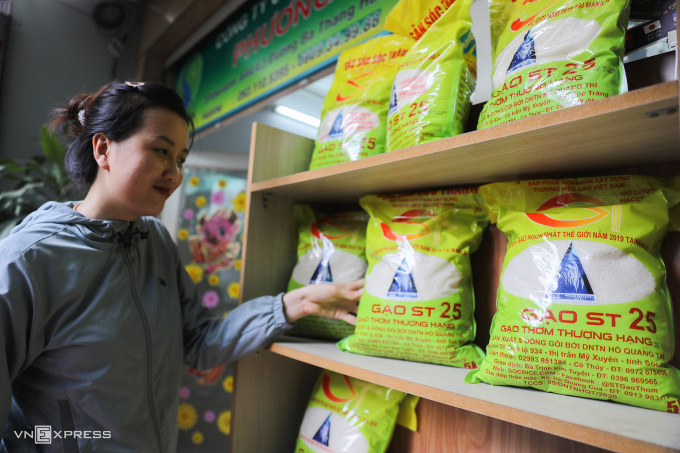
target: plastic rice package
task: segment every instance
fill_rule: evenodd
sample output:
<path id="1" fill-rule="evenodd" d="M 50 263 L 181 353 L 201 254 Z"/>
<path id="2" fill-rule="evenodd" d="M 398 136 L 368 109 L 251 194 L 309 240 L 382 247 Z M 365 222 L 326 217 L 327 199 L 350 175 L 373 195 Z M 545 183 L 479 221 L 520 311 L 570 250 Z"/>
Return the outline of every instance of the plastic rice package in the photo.
<path id="1" fill-rule="evenodd" d="M 396 35 L 387 35 L 373 38 L 364 43 L 342 52 L 338 59 L 332 84 L 322 106 L 321 121 L 310 164 L 310 170 L 350 161 L 383 153 L 385 148 L 386 121 L 392 84 L 399 63 L 413 43 L 412 39 Z"/>
<path id="2" fill-rule="evenodd" d="M 339 342 L 338 346 L 343 350 L 360 354 L 470 368 L 474 368 L 483 351 L 473 343 L 476 332 L 470 256 L 478 247 L 488 220 L 483 201 L 476 188 L 433 191 L 413 194 L 371 195 L 361 198 L 360 204 L 370 215 L 367 231 L 366 254 L 369 265 L 364 289 L 359 306 L 355 333 Z"/>
<path id="3" fill-rule="evenodd" d="M 629 11 L 629 0 L 599 0 L 574 2 L 570 0 L 532 1 L 490 0 L 490 21 L 493 65 L 491 98 L 482 109 L 478 124 L 480 129 L 613 96 L 627 91 L 627 83 L 622 61 L 625 35 Z"/>
<path id="4" fill-rule="evenodd" d="M 414 408 L 417 398 L 402 392 L 324 369 L 316 382 L 300 427 L 296 448 L 296 453 L 381 453 L 387 450 L 398 418 L 408 419 L 409 428 L 414 429 L 415 419 Z"/>
<path id="5" fill-rule="evenodd" d="M 534 388 L 555 393 L 612 401 L 669 412 L 680 412 L 680 371 L 667 364 L 674 355 L 674 329 L 665 268 L 658 248 L 669 227 L 669 209 L 680 202 L 680 192 L 671 179 L 628 175 L 572 179 L 520 181 L 485 185 L 479 189 L 489 206 L 491 218 L 509 239 L 497 297 L 497 311 L 492 321 L 487 356 L 479 361 L 479 368 L 466 375 L 466 381 Z"/>
<path id="6" fill-rule="evenodd" d="M 386 17 L 384 25 L 385 29 L 397 34 L 404 36 L 409 36 L 415 40 L 420 39 L 431 26 L 453 5 L 455 0 L 400 0 L 392 9 Z"/>
<path id="7" fill-rule="evenodd" d="M 388 16 L 388 21 L 395 31 L 402 32 L 410 28 L 423 31 L 419 38 L 403 59 L 394 79 L 387 123 L 387 152 L 460 134 L 464 131 L 476 82 L 476 45 L 471 30 L 470 6 L 473 0 L 458 0 L 454 2 L 400 2 Z M 421 24 L 414 26 L 403 11 L 411 8 L 421 10 L 419 17 Z M 397 21 L 407 21 L 398 28 Z M 433 22 L 425 29 L 425 22 Z M 432 10 L 436 12 L 428 14 Z"/>
<path id="8" fill-rule="evenodd" d="M 353 282 L 364 277 L 367 266 L 365 254 L 365 239 L 368 216 L 363 210 L 328 214 L 315 213 L 309 205 L 294 205 L 294 217 L 298 228 L 297 261 L 289 281 L 288 291 L 308 285 L 328 282 L 343 283 Z M 354 326 L 344 321 L 311 315 L 298 320 L 288 334 L 299 336 L 332 340 L 336 341 L 354 333 Z"/>

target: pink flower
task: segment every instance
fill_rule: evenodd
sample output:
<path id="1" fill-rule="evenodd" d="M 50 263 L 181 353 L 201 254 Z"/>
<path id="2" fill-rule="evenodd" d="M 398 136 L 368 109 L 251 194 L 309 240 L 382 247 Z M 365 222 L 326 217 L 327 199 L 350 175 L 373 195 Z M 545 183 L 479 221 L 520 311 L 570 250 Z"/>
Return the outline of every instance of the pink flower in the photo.
<path id="1" fill-rule="evenodd" d="M 183 214 L 183 216 L 185 220 L 189 220 L 193 218 L 194 214 L 194 211 L 191 209 L 186 209 Z"/>
<path id="2" fill-rule="evenodd" d="M 220 191 L 221 192 L 214 192 L 211 197 L 211 200 L 213 204 L 221 204 L 224 202 L 225 198 L 224 193 Z"/>
<path id="3" fill-rule="evenodd" d="M 203 300 L 204 305 L 209 308 L 213 308 L 217 306 L 219 302 L 219 296 L 216 291 L 206 291 L 208 292 L 204 293 Z"/>
<path id="4" fill-rule="evenodd" d="M 214 421 L 216 417 L 214 412 L 209 410 L 204 413 L 204 420 L 209 423 L 213 422 Z"/>
<path id="5" fill-rule="evenodd" d="M 189 397 L 191 392 L 190 391 L 188 387 L 182 387 L 179 393 L 181 398 L 184 399 L 188 398 Z"/>

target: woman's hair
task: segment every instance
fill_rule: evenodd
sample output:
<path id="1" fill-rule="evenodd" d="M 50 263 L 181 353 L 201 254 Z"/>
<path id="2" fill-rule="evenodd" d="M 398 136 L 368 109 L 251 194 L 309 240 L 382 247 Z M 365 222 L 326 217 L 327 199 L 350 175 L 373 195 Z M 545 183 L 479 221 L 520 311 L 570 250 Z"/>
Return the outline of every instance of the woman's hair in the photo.
<path id="1" fill-rule="evenodd" d="M 96 94 L 78 94 L 70 100 L 66 108 L 55 109 L 52 113 L 49 125 L 53 131 L 57 129 L 66 136 L 76 137 L 67 150 L 65 161 L 65 168 L 74 185 L 83 187 L 91 185 L 95 178 L 99 167 L 94 158 L 92 143 L 93 136 L 97 133 L 103 133 L 112 141 L 123 141 L 142 128 L 146 111 L 153 108 L 163 108 L 176 113 L 187 122 L 193 140 L 193 120 L 186 110 L 181 98 L 174 90 L 158 84 L 114 81 L 102 87 Z"/>

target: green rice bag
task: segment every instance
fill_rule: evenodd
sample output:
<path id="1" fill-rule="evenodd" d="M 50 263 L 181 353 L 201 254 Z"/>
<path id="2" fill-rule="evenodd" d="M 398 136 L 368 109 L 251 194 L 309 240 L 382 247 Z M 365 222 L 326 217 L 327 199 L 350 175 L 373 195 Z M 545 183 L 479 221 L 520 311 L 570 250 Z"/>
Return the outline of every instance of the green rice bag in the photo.
<path id="1" fill-rule="evenodd" d="M 471 31 L 470 0 L 457 0 L 428 28 L 403 59 L 395 76 L 387 123 L 387 152 L 459 134 L 464 131 L 470 107 L 470 100 L 476 84 L 476 64 L 475 41 Z M 401 26 L 408 29 L 410 24 Z"/>
<path id="2" fill-rule="evenodd" d="M 491 98 L 485 105 L 480 115 L 478 129 L 484 128 L 609 97 L 627 91 L 627 84 L 622 62 L 625 32 L 629 14 L 629 0 L 601 0 L 574 2 L 570 0 L 515 1 L 511 0 L 490 0 L 490 19 L 493 65 Z"/>
<path id="3" fill-rule="evenodd" d="M 322 106 L 321 121 L 310 164 L 310 170 L 384 153 L 385 149 L 386 119 L 389 106 L 390 91 L 399 62 L 413 43 L 412 39 L 396 35 L 378 36 L 343 52 L 339 56 L 332 84 Z"/>
<path id="4" fill-rule="evenodd" d="M 489 184 L 480 188 L 498 228 L 507 235 L 509 242 L 504 262 L 486 357 L 479 361 L 479 368 L 466 376 L 466 381 L 534 388 L 555 393 L 612 401 L 664 411 L 680 411 L 680 372 L 667 364 L 673 357 L 675 344 L 671 303 L 665 280 L 665 267 L 658 250 L 669 225 L 669 207 L 680 202 L 680 191 L 667 187 L 669 180 L 647 176 L 607 176 L 589 178 L 525 181 Z"/>
<path id="5" fill-rule="evenodd" d="M 309 205 L 294 205 L 294 216 L 298 227 L 297 262 L 289 281 L 288 291 L 308 285 L 328 282 L 343 283 L 353 282 L 364 277 L 367 266 L 365 254 L 365 238 L 368 215 L 362 211 L 345 212 L 332 214 L 315 213 Z M 354 326 L 344 321 L 312 315 L 298 320 L 288 334 L 299 336 L 332 340 L 336 341 L 346 337 L 354 332 Z"/>
<path id="6" fill-rule="evenodd" d="M 323 370 L 316 383 L 301 425 L 296 447 L 296 453 L 325 453 L 329 452 L 366 453 L 381 453 L 386 451 L 390 441 L 402 403 L 409 396 L 405 393 L 327 370 Z"/>
<path id="7" fill-rule="evenodd" d="M 483 207 L 483 200 L 475 188 L 469 188 L 400 195 L 371 195 L 361 198 L 360 204 L 370 215 L 367 231 L 366 253 L 369 264 L 364 291 L 359 304 L 355 333 L 337 344 L 343 350 L 360 354 L 470 368 L 474 368 L 476 360 L 483 356 L 482 350 L 472 343 L 476 333 L 470 255 L 479 245 L 488 217 Z"/>
<path id="8" fill-rule="evenodd" d="M 453 4 L 455 0 L 401 0 L 394 6 L 385 19 L 385 29 L 397 34 L 404 36 L 408 36 L 415 40 L 420 39 L 431 26 L 436 23 L 449 8 Z"/>

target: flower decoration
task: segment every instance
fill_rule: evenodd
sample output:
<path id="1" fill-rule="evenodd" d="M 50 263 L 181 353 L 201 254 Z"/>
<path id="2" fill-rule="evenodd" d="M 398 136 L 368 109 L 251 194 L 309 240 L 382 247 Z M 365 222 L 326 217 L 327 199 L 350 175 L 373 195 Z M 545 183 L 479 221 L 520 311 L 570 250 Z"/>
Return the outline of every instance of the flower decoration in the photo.
<path id="1" fill-rule="evenodd" d="M 196 176 L 194 176 L 189 179 L 189 184 L 192 186 L 198 186 L 200 183 L 200 178 Z"/>
<path id="2" fill-rule="evenodd" d="M 242 260 L 240 259 L 235 259 L 233 265 L 234 269 L 238 271 L 241 271 L 242 267 Z"/>
<path id="3" fill-rule="evenodd" d="M 234 379 L 233 381 L 233 376 L 227 376 L 222 382 L 224 390 L 228 393 L 232 393 L 233 391 L 233 385 Z"/>
<path id="4" fill-rule="evenodd" d="M 187 387 L 185 386 L 180 389 L 180 393 L 179 393 L 181 398 L 184 399 L 188 398 L 190 395 L 190 389 Z"/>
<path id="5" fill-rule="evenodd" d="M 214 205 L 215 204 L 219 205 L 224 203 L 225 199 L 224 193 L 220 191 L 219 191 L 217 192 L 212 193 L 211 197 L 211 201 Z"/>
<path id="6" fill-rule="evenodd" d="M 238 212 L 245 212 L 247 198 L 245 193 L 241 192 L 234 197 L 232 201 L 233 207 L 234 210 Z"/>
<path id="7" fill-rule="evenodd" d="M 220 281 L 219 275 L 211 274 L 208 280 L 210 286 L 214 286 L 212 287 L 219 285 Z"/>
<path id="8" fill-rule="evenodd" d="M 221 413 L 218 418 L 217 423 L 218 428 L 223 434 L 228 435 L 230 434 L 231 415 L 231 411 L 228 410 Z"/>
<path id="9" fill-rule="evenodd" d="M 218 182 L 218 186 L 222 189 L 224 189 L 227 185 L 227 181 L 223 179 L 220 179 Z"/>
<path id="10" fill-rule="evenodd" d="M 209 423 L 215 422 L 216 416 L 214 412 L 215 411 L 209 410 L 204 413 L 204 420 Z"/>
<path id="11" fill-rule="evenodd" d="M 184 430 L 188 430 L 194 427 L 197 421 L 198 416 L 195 408 L 192 404 L 183 403 L 179 405 L 178 412 L 178 425 L 179 429 Z"/>
<path id="12" fill-rule="evenodd" d="M 191 220 L 194 216 L 195 212 L 191 209 L 186 209 L 183 213 L 183 218 L 186 220 Z"/>
<path id="13" fill-rule="evenodd" d="M 196 284 L 200 283 L 203 279 L 203 268 L 195 264 L 190 264 L 185 266 L 185 268 L 191 278 Z"/>
<path id="14" fill-rule="evenodd" d="M 189 233 L 187 229 L 180 229 L 178 232 L 178 238 L 183 241 L 187 239 L 189 235 Z"/>
<path id="15" fill-rule="evenodd" d="M 216 291 L 208 291 L 204 293 L 203 298 L 203 303 L 206 307 L 211 308 L 213 308 L 217 306 L 219 302 L 219 296 Z"/>
<path id="16" fill-rule="evenodd" d="M 197 431 L 192 434 L 192 442 L 197 445 L 199 445 L 203 443 L 204 439 L 204 437 L 202 433 Z"/>
<path id="17" fill-rule="evenodd" d="M 205 206 L 207 203 L 207 199 L 203 196 L 198 196 L 195 201 L 195 205 L 200 208 Z"/>
<path id="18" fill-rule="evenodd" d="M 227 291 L 230 298 L 234 299 L 238 299 L 238 298 L 240 294 L 240 284 L 237 282 L 232 282 L 228 287 Z"/>

